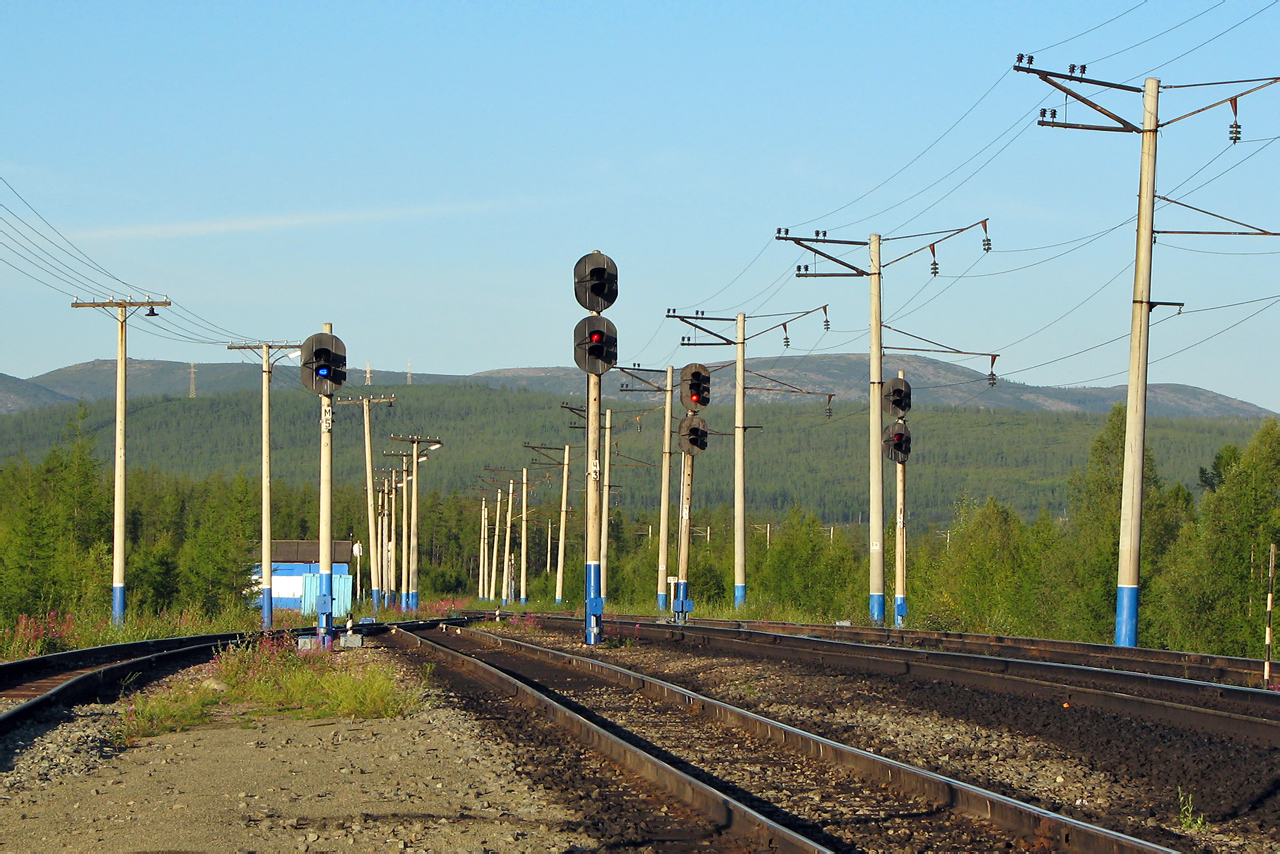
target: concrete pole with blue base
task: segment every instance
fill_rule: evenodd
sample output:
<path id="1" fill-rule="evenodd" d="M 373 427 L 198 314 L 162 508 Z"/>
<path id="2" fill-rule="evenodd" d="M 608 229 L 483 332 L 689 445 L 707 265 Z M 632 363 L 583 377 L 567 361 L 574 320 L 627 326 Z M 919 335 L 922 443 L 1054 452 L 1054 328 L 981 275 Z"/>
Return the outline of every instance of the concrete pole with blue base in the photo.
<path id="1" fill-rule="evenodd" d="M 528 471 L 526 466 L 522 471 L 522 497 L 520 558 L 521 562 L 520 579 L 520 589 L 519 602 L 523 605 L 528 603 L 527 590 L 527 555 L 528 533 Z"/>
<path id="2" fill-rule="evenodd" d="M 116 412 L 115 435 L 112 582 L 111 606 L 112 610 L 112 623 L 117 626 L 123 625 L 125 618 L 125 432 L 126 398 L 126 324 L 130 309 L 148 307 L 147 316 L 156 316 L 155 307 L 170 306 L 169 300 L 134 300 L 112 299 L 92 302 L 73 300 L 72 308 L 116 308 L 119 328 L 116 376 Z"/>
<path id="3" fill-rule="evenodd" d="M 411 437 L 411 461 L 412 497 L 410 547 L 409 606 L 412 611 L 417 611 L 419 600 L 419 468 L 420 463 L 419 446 L 421 441 L 420 437 Z"/>
<path id="4" fill-rule="evenodd" d="M 870 319 L 869 374 L 869 535 L 869 607 L 871 624 L 879 626 L 885 623 L 884 571 L 883 458 L 882 438 L 883 422 L 883 390 L 880 249 L 880 234 L 871 234 L 869 240 Z"/>
<path id="5" fill-rule="evenodd" d="M 558 552 L 555 593 L 555 602 L 558 606 L 563 603 L 563 589 L 565 550 L 566 546 L 565 537 L 567 518 L 570 467 L 570 445 L 566 445 L 564 449 L 564 455 L 562 471 L 562 488 L 560 512 Z"/>
<path id="6" fill-rule="evenodd" d="M 514 495 L 514 481 L 512 478 L 509 482 L 503 557 L 503 568 L 500 597 L 502 605 L 507 605 L 511 594 L 511 566 L 512 562 L 511 547 L 511 539 L 513 519 Z"/>
<path id="7" fill-rule="evenodd" d="M 408 455 L 402 455 L 401 491 L 400 562 L 400 607 L 402 611 L 408 610 L 409 594 L 410 556 L 410 498 L 409 487 L 410 481 Z"/>
<path id="8" fill-rule="evenodd" d="M 693 602 L 688 595 L 688 570 L 690 559 L 691 533 L 691 498 L 694 456 L 683 452 L 678 525 L 678 572 L 674 599 L 672 609 L 677 623 L 685 623 L 693 609 Z"/>
<path id="9" fill-rule="evenodd" d="M 607 601 L 608 591 L 608 559 L 611 483 L 612 409 L 604 411 L 604 437 L 601 449 L 602 467 L 601 508 L 600 580 L 600 599 Z"/>
<path id="10" fill-rule="evenodd" d="M 896 471 L 896 517 L 895 540 L 895 597 L 894 620 L 895 628 L 903 629 L 907 613 L 906 578 L 907 540 L 905 503 L 906 491 L 906 464 L 898 461 L 895 465 Z M 904 374 L 900 370 L 899 377 Z"/>
<path id="11" fill-rule="evenodd" d="M 657 584 L 657 607 L 660 612 L 667 610 L 668 604 L 668 580 L 670 495 L 671 443 L 671 423 L 674 387 L 674 367 L 669 365 L 666 371 L 666 376 L 662 454 L 662 461 Z"/>
<path id="12" fill-rule="evenodd" d="M 325 646 L 332 645 L 332 609 L 333 588 L 332 581 L 332 445 L 333 407 L 331 395 L 319 395 L 321 407 L 320 485 L 318 539 L 320 572 L 319 577 L 319 594 L 317 598 L 318 635 Z M 331 332 L 331 326 L 325 323 L 325 332 Z"/>
<path id="13" fill-rule="evenodd" d="M 502 490 L 499 484 L 497 492 L 494 514 L 494 522 L 492 534 L 492 550 L 489 565 L 489 575 L 488 600 L 497 601 L 498 579 L 498 552 L 500 537 L 500 530 L 502 510 Z"/>
<path id="14" fill-rule="evenodd" d="M 113 525 L 112 616 L 112 623 L 117 626 L 123 625 L 125 618 L 125 517 L 126 510 L 125 495 L 126 470 L 125 423 L 127 407 L 126 382 L 126 349 L 127 307 L 122 304 L 117 307 L 118 319 L 118 348 L 116 378 L 116 402 Z"/>
<path id="15" fill-rule="evenodd" d="M 602 638 L 602 623 L 604 604 L 601 586 L 601 518 L 600 419 L 601 379 L 599 375 L 588 373 L 586 441 L 587 447 L 587 471 L 585 496 L 586 526 L 585 532 L 584 639 L 588 645 L 598 644 Z"/>
<path id="16" fill-rule="evenodd" d="M 488 552 L 487 548 L 488 520 L 487 498 L 482 497 L 481 510 L 481 523 L 479 535 L 480 539 L 479 548 L 478 589 L 478 599 L 483 602 L 486 598 L 487 586 L 487 572 Z"/>
<path id="17" fill-rule="evenodd" d="M 745 314 L 739 313 L 736 318 L 735 428 L 734 435 L 735 464 L 734 469 L 734 605 L 737 610 L 746 604 L 746 510 L 745 487 L 745 437 L 746 433 L 745 418 Z"/>
<path id="18" fill-rule="evenodd" d="M 1145 80 L 1135 270 L 1131 322 L 1131 337 L 1120 522 L 1115 641 L 1116 646 L 1132 647 L 1137 645 L 1139 574 L 1145 444 L 1145 429 L 1152 256 L 1154 237 L 1154 214 L 1159 82 L 1155 77 Z"/>
<path id="19" fill-rule="evenodd" d="M 270 442 L 270 387 L 272 368 L 270 360 L 271 345 L 263 343 L 262 348 L 263 363 L 262 370 L 262 418 L 261 527 L 262 544 L 261 555 L 262 603 L 262 629 L 268 632 L 273 626 L 272 572 L 271 475 Z"/>

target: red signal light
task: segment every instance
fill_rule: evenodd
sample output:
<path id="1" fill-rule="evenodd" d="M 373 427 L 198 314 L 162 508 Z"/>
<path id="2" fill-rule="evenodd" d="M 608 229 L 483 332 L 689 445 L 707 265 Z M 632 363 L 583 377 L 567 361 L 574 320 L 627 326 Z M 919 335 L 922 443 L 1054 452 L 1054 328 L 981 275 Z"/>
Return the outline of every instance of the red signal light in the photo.
<path id="1" fill-rule="evenodd" d="M 604 338 L 604 333 L 598 330 L 590 332 L 590 339 L 591 343 L 601 343 Z"/>

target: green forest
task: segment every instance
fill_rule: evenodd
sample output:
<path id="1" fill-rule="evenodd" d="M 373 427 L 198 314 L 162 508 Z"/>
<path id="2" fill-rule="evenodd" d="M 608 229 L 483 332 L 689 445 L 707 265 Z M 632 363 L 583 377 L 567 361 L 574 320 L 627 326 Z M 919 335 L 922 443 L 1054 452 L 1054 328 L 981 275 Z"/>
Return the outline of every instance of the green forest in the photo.
<path id="1" fill-rule="evenodd" d="M 1113 631 L 1123 411 L 1100 416 L 938 408 L 911 412 L 914 445 L 909 471 L 908 601 L 910 627 L 1110 641 Z M 1139 641 L 1143 646 L 1260 656 L 1268 548 L 1280 525 L 1280 428 L 1274 420 L 1153 419 L 1148 430 Z M 197 399 L 160 398 L 130 402 L 126 581 L 130 611 L 243 608 L 260 531 L 259 395 L 235 394 Z M 781 404 L 749 407 L 748 478 L 748 616 L 866 621 L 866 505 L 867 425 L 856 407 L 823 411 Z M 424 595 L 469 596 L 478 570 L 481 494 L 493 505 L 497 486 L 528 464 L 533 491 L 527 548 L 533 601 L 548 604 L 554 580 L 547 571 L 548 520 L 558 520 L 559 468 L 533 466 L 525 442 L 556 448 L 582 440 L 575 415 L 549 395 L 466 386 L 398 387 L 396 405 L 373 407 L 375 454 L 391 447 L 390 434 L 439 435 L 445 446 L 422 465 L 420 547 Z M 111 521 L 110 404 L 46 407 L 0 418 L 0 620 L 50 611 L 105 615 L 109 609 Z M 610 610 L 652 609 L 655 597 L 660 411 L 628 422 L 654 403 L 613 400 L 615 421 L 608 594 Z M 706 409 L 713 444 L 698 460 L 693 523 L 700 531 L 691 554 L 691 595 L 702 611 L 730 608 L 732 579 L 730 408 Z M 277 540 L 315 537 L 317 510 L 318 403 L 310 394 L 282 392 L 273 395 L 273 530 Z M 361 406 L 339 406 L 335 428 L 335 536 L 365 539 Z M 581 521 L 570 517 L 565 599 L 581 604 Z M 578 448 L 571 485 L 583 480 Z"/>

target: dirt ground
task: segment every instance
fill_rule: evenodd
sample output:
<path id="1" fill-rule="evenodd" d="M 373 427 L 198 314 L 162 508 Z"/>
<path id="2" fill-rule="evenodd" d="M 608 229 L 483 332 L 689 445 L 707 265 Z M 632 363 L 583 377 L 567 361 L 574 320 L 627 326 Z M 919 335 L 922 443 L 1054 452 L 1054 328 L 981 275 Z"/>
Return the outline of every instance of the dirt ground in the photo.
<path id="1" fill-rule="evenodd" d="M 421 713 L 395 720 L 297 720 L 280 716 L 222 721 L 189 731 L 153 737 L 123 751 L 87 774 L 54 774 L 39 787 L 0 790 L 0 852 L 322 851 L 531 852 L 597 850 L 601 845 L 582 832 L 584 811 L 563 805 L 551 791 L 514 772 L 522 752 L 438 693 Z M 198 667 L 169 678 L 199 680 L 205 675 Z M 385 655 L 385 650 L 364 650 L 350 657 Z"/>

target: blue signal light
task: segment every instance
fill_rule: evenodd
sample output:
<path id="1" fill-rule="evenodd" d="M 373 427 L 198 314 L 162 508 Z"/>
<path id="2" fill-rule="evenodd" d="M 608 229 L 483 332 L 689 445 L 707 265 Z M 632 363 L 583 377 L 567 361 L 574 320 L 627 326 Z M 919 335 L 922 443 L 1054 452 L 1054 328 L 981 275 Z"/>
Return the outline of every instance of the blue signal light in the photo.
<path id="1" fill-rule="evenodd" d="M 317 376 L 326 378 L 330 376 L 331 372 L 331 368 L 328 366 L 321 366 L 317 367 L 315 372 Z"/>

